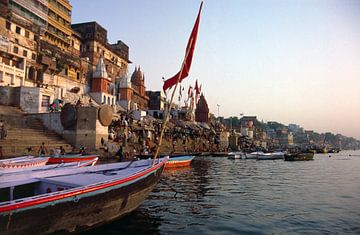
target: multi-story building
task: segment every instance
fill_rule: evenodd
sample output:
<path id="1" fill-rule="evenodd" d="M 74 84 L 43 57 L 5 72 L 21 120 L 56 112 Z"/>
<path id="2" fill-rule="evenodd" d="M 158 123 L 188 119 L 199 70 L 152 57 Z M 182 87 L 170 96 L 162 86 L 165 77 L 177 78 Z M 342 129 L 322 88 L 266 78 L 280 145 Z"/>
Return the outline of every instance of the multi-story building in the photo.
<path id="1" fill-rule="evenodd" d="M 49 42 L 49 43 L 66 50 L 70 47 L 71 43 L 72 30 L 71 27 L 71 15 L 72 7 L 68 0 L 47 0 L 48 13 L 47 22 L 47 29 L 44 36 L 44 39 Z M 47 2 L 43 0 L 39 0 L 39 2 Z"/>
<path id="2" fill-rule="evenodd" d="M 146 91 L 146 95 L 149 97 L 149 101 L 148 108 L 150 110 L 163 110 L 165 109 L 166 99 L 165 95 L 163 91 Z"/>
<path id="3" fill-rule="evenodd" d="M 120 41 L 112 45 L 108 43 L 107 38 L 107 31 L 100 25 L 96 22 L 87 22 L 85 23 L 73 24 L 72 29 L 82 36 L 83 44 L 81 51 L 81 57 L 88 58 L 90 62 L 95 66 L 100 58 L 101 57 L 103 58 L 109 77 L 114 81 L 119 79 L 126 74 L 128 68 L 128 64 L 132 62 L 129 61 L 128 54 L 129 49 L 126 44 Z"/>

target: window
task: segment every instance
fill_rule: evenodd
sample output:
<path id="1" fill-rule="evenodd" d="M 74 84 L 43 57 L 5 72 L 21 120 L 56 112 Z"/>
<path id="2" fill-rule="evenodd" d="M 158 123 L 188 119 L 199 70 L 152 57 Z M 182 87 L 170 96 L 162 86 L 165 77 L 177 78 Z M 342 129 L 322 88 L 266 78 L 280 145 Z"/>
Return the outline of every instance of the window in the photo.
<path id="1" fill-rule="evenodd" d="M 25 37 L 29 38 L 30 36 L 30 35 L 29 31 L 25 30 Z"/>
<path id="2" fill-rule="evenodd" d="M 16 25 L 16 30 L 15 30 L 17 34 L 21 34 L 21 28 L 17 26 Z"/>
<path id="3" fill-rule="evenodd" d="M 18 44 L 19 44 L 19 41 L 16 37 L 15 39 L 15 43 Z"/>
<path id="4" fill-rule="evenodd" d="M 13 52 L 16 53 L 18 53 L 18 47 L 16 46 L 13 47 Z"/>
<path id="5" fill-rule="evenodd" d="M 36 60 L 36 54 L 32 53 L 32 58 L 31 56 L 32 60 Z"/>
<path id="6" fill-rule="evenodd" d="M 11 23 L 7 21 L 6 22 L 6 29 L 11 30 Z"/>
<path id="7" fill-rule="evenodd" d="M 28 52 L 26 51 L 28 50 L 23 50 L 23 56 L 26 57 L 27 57 Z"/>

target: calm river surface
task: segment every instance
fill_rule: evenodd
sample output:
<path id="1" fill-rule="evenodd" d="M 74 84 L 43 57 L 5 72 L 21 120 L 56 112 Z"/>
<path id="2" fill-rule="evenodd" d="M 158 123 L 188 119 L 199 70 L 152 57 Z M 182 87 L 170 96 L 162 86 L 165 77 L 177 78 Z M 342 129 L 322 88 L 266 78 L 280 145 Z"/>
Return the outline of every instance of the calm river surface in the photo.
<path id="1" fill-rule="evenodd" d="M 303 162 L 286 162 L 282 160 L 268 161 L 244 160 L 232 160 L 222 157 L 196 157 L 192 163 L 191 167 L 177 170 L 165 171 L 162 180 L 138 210 L 126 217 L 97 229 L 87 232 L 87 234 L 212 234 L 360 234 L 360 151 L 343 151 L 337 154 L 316 154 L 313 161 Z"/>

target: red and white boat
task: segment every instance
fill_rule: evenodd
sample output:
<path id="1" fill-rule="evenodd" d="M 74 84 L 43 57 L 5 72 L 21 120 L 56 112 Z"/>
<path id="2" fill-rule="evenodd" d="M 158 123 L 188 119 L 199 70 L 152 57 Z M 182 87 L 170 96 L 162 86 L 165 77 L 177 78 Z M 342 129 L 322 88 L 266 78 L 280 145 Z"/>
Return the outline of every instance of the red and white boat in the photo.
<path id="1" fill-rule="evenodd" d="M 145 160 L 107 164 L 57 171 L 49 171 L 45 174 L 16 180 L 16 175 L 13 179 L 3 180 L 0 175 L 0 234 L 36 234 L 69 233 L 76 232 L 104 224 L 123 216 L 138 208 L 155 186 L 159 180 L 168 158 L 161 158 L 156 160 Z"/>
<path id="2" fill-rule="evenodd" d="M 192 156 L 188 155 L 190 156 L 185 156 L 173 157 L 168 160 L 166 164 L 166 169 L 171 168 L 181 167 L 188 166 L 190 165 L 192 160 L 193 160 L 195 156 Z"/>
<path id="3" fill-rule="evenodd" d="M 78 162 L 64 163 L 48 165 L 31 167 L 25 168 L 15 168 L 1 169 L 0 167 L 0 177 L 1 181 L 7 182 L 9 178 L 10 179 L 15 180 L 15 181 L 24 178 L 39 177 L 43 175 L 48 175 L 50 171 L 55 171 L 59 172 L 56 174 L 59 174 L 60 170 L 65 170 L 73 168 L 77 168 L 89 166 L 93 166 L 97 159 L 93 159 L 95 160 L 84 161 Z"/>
<path id="4" fill-rule="evenodd" d="M 48 157 L 42 157 L 26 156 L 22 156 L 24 157 L 19 157 L 6 159 L 0 160 L 0 169 L 21 169 L 25 168 L 34 167 L 45 166 L 49 159 Z"/>

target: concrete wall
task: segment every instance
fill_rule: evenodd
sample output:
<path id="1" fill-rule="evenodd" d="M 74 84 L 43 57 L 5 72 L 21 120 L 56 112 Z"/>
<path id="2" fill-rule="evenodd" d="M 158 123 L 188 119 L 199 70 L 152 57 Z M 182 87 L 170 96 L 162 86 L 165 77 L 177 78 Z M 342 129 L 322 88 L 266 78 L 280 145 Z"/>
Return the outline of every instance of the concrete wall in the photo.
<path id="1" fill-rule="evenodd" d="M 48 105 L 52 103 L 54 99 L 54 90 L 52 89 L 43 88 L 35 87 L 21 87 L 20 92 L 20 106 L 25 112 L 32 113 L 38 113 L 47 112 L 48 110 Z M 48 103 L 44 102 L 44 98 L 45 96 L 49 97 L 48 99 Z"/>
<path id="2" fill-rule="evenodd" d="M 75 145 L 78 147 L 85 146 L 91 149 L 95 149 L 101 147 L 101 137 L 106 141 L 108 140 L 108 127 L 102 125 L 98 119 L 98 107 L 78 107 L 77 112 L 76 138 Z"/>
<path id="3" fill-rule="evenodd" d="M 19 107 L 20 105 L 20 87 L 16 87 L 0 86 L 0 103 L 1 105 L 14 106 Z"/>
<path id="4" fill-rule="evenodd" d="M 52 113 L 46 113 L 28 114 L 28 116 L 35 118 L 40 119 L 43 123 L 48 129 L 56 132 L 57 134 L 62 135 L 63 135 L 64 129 L 61 123 L 60 116 L 60 112 L 56 112 Z"/>

